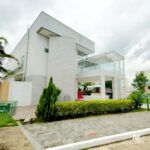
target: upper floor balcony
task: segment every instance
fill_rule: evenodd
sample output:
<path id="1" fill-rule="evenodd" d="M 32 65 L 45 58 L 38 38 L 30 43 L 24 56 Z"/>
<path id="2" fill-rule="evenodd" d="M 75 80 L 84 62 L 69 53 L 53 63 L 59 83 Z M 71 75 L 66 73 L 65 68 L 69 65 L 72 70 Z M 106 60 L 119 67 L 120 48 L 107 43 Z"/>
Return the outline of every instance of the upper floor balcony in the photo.
<path id="1" fill-rule="evenodd" d="M 78 58 L 78 62 L 77 75 L 79 76 L 83 74 L 85 74 L 94 73 L 94 72 L 98 74 L 98 73 L 101 74 L 101 73 L 112 76 L 119 76 L 124 77 L 125 73 L 124 64 L 124 57 L 119 54 L 115 52 L 108 52 L 110 53 L 98 54 L 90 55 L 81 57 L 80 55 Z"/>

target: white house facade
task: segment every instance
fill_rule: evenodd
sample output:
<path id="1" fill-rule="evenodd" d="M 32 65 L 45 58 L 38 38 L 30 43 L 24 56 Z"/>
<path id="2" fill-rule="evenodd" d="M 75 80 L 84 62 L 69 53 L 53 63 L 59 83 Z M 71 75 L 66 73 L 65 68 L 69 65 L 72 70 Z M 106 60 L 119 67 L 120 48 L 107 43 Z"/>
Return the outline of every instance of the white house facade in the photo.
<path id="1" fill-rule="evenodd" d="M 27 32 L 18 44 L 12 53 L 20 62 L 19 67 L 14 60 L 10 60 L 6 63 L 5 67 L 16 72 L 15 76 L 5 77 L 1 85 L 0 94 L 1 92 L 1 99 L 5 100 L 4 99 L 20 101 L 19 105 L 35 105 L 38 101 L 43 89 L 47 84 L 51 75 L 55 83 L 62 91 L 59 98 L 61 101 L 68 100 L 73 100 L 77 99 L 78 82 L 84 82 L 88 81 L 95 82 L 100 82 L 101 94 L 101 99 L 106 99 L 105 90 L 105 80 L 112 80 L 113 84 L 113 98 L 123 98 L 125 89 L 124 84 L 125 73 L 124 68 L 124 57 L 115 52 L 106 53 L 102 55 L 95 55 L 95 43 L 82 35 L 73 30 L 44 12 L 41 12 L 40 14 L 28 30 Z M 6 95 L 2 93 L 5 89 L 3 83 L 7 81 L 8 82 L 7 87 L 8 91 Z M 18 92 L 23 94 L 17 95 Z M 27 101 L 26 104 L 22 101 Z M 21 83 L 23 85 L 20 87 Z M 2 96 L 5 95 L 5 98 Z"/>

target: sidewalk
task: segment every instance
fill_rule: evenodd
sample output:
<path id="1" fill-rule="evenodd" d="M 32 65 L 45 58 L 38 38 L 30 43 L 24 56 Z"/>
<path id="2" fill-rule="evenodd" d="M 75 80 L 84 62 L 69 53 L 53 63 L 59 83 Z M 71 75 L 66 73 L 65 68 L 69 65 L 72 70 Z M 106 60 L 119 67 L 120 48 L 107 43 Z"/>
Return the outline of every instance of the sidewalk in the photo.
<path id="1" fill-rule="evenodd" d="M 143 136 L 145 137 L 140 137 L 139 141 L 128 140 L 126 141 L 116 143 L 104 146 L 87 149 L 90 150 L 150 150 L 150 136 Z"/>
<path id="2" fill-rule="evenodd" d="M 19 128 L 20 127 L 14 126 L 16 127 L 6 127 L 0 128 L 0 150 L 34 150 L 32 146 L 26 138 L 22 133 Z"/>
<path id="3" fill-rule="evenodd" d="M 16 110 L 16 114 L 14 115 L 14 119 L 17 120 L 25 119 L 30 118 L 35 118 L 35 116 L 36 106 L 19 106 L 21 107 L 17 107 Z"/>

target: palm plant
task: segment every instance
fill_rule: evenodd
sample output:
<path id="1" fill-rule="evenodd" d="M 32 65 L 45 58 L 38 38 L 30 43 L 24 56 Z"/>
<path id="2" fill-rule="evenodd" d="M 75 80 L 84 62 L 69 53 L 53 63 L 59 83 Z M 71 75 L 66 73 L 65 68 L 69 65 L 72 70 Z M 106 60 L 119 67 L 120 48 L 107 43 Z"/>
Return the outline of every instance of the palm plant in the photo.
<path id="1" fill-rule="evenodd" d="M 7 69 L 2 66 L 4 58 L 10 58 L 16 60 L 18 63 L 18 59 L 17 59 L 13 56 L 9 54 L 5 53 L 3 43 L 6 45 L 8 42 L 6 38 L 2 37 L 0 37 L 0 73 L 5 73 L 6 74 L 11 73 L 11 71 Z"/>

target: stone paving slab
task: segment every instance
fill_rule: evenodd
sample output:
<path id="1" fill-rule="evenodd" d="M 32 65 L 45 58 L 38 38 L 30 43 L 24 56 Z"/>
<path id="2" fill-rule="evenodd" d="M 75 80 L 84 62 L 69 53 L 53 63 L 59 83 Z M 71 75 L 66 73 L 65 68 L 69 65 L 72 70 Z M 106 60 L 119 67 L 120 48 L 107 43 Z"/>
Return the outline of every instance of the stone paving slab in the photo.
<path id="1" fill-rule="evenodd" d="M 120 142 L 107 145 L 93 148 L 87 149 L 90 150 L 150 150 L 150 136 L 143 136 L 145 137 L 140 137 L 139 141 L 133 141 L 132 139 L 130 140 Z"/>
<path id="2" fill-rule="evenodd" d="M 19 120 L 24 119 L 22 120 L 29 118 L 35 118 L 35 114 L 36 106 L 20 106 L 16 108 L 16 115 L 15 113 L 14 117 L 15 120 Z"/>
<path id="3" fill-rule="evenodd" d="M 83 118 L 60 121 L 59 121 L 48 123 L 41 123 L 28 125 L 24 125 L 25 129 L 26 129 L 30 132 L 32 136 L 36 138 L 36 139 L 42 146 L 44 148 L 52 147 L 67 144 L 86 140 L 110 135 L 133 131 L 150 127 L 150 112 L 133 112 L 131 113 L 114 114 L 110 115 L 96 116 Z"/>

